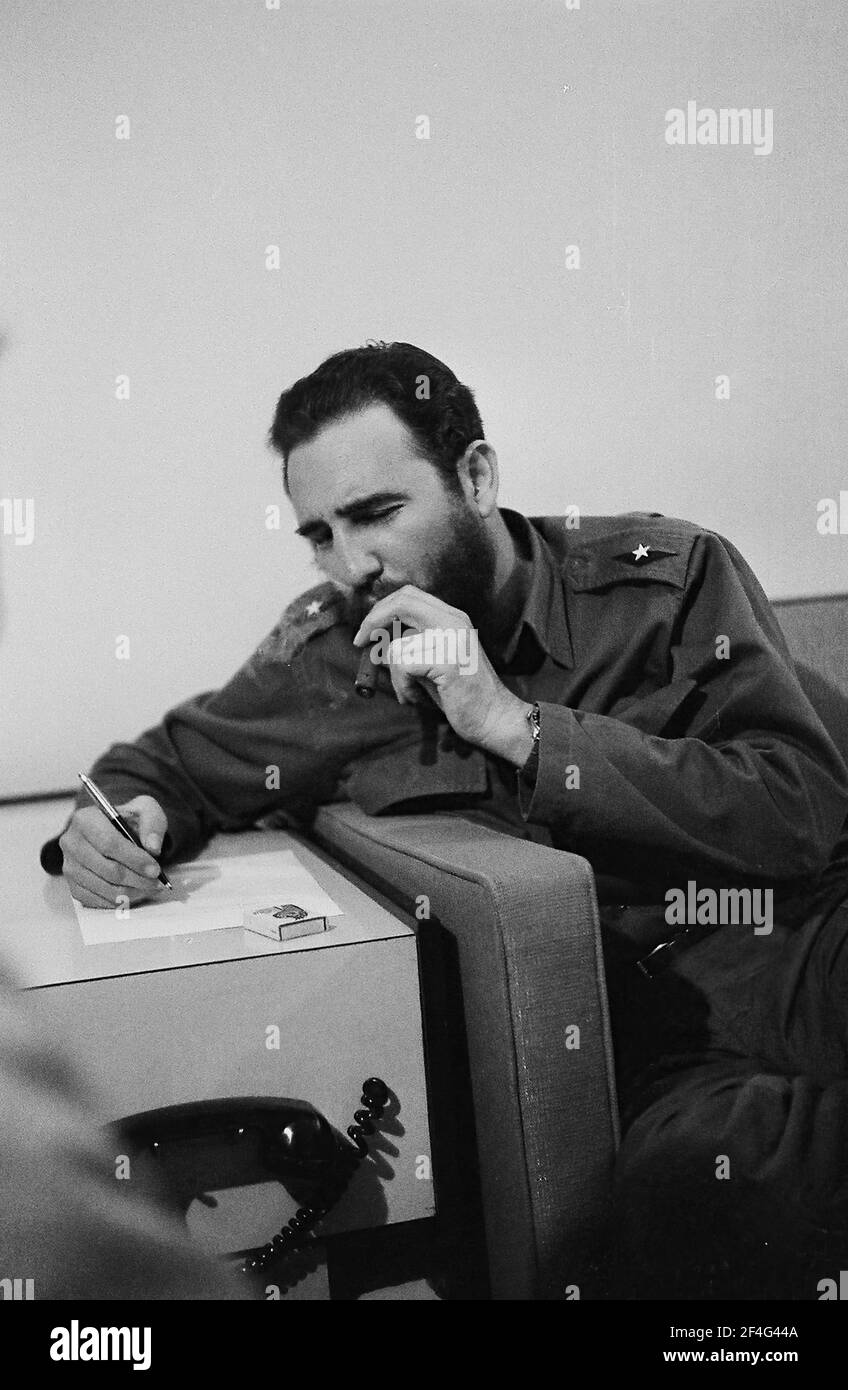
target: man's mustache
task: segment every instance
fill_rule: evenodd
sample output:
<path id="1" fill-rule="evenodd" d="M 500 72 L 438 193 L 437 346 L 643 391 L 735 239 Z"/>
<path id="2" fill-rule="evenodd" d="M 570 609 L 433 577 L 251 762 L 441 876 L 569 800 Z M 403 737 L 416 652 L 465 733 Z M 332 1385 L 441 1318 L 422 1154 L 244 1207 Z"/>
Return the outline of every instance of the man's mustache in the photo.
<path id="1" fill-rule="evenodd" d="M 352 588 L 347 591 L 347 603 L 351 621 L 358 625 L 367 616 L 376 603 L 401 589 L 405 581 L 390 582 L 386 581 L 376 581 L 369 584 Z"/>
<path id="2" fill-rule="evenodd" d="M 404 586 L 402 582 L 377 582 L 356 591 L 357 597 L 361 603 L 369 603 L 374 604 L 396 592 Z"/>

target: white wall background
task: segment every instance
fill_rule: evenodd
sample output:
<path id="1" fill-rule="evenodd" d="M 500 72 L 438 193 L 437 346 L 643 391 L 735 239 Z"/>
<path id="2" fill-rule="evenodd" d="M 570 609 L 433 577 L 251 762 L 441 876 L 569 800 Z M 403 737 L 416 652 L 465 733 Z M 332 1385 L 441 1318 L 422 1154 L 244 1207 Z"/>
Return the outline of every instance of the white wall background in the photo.
<path id="1" fill-rule="evenodd" d="M 581 0 L 405 0 L 233 0 L 4 0 L 0 13 L 2 161 L 0 420 L 0 497 L 34 499 L 36 536 L 29 546 L 0 534 L 0 796 L 66 788 L 110 741 L 134 737 L 180 698 L 224 682 L 313 575 L 264 441 L 279 391 L 331 352 L 373 338 L 412 340 L 441 357 L 472 387 L 503 468 L 503 502 L 531 512 L 657 510 L 718 528 L 745 551 L 772 597 L 848 589 L 848 537 L 818 535 L 816 503 L 846 487 L 846 22 L 844 0 L 712 0 Z M 703 106 L 772 107 L 775 150 L 667 146 L 665 111 L 693 99 Z M 265 529 L 265 506 L 283 502 L 283 530 Z M 715 401 L 714 378 L 730 375 L 731 400 Z M 581 270 L 565 270 L 565 246 L 580 245 Z M 282 269 L 265 269 L 266 245 L 281 246 Z M 130 661 L 115 659 L 118 635 L 130 636 Z M 117 375 L 130 377 L 130 400 L 115 399 Z M 117 116 L 130 117 L 130 140 L 115 139 Z M 420 114 L 432 121 L 429 142 L 414 135 Z"/>

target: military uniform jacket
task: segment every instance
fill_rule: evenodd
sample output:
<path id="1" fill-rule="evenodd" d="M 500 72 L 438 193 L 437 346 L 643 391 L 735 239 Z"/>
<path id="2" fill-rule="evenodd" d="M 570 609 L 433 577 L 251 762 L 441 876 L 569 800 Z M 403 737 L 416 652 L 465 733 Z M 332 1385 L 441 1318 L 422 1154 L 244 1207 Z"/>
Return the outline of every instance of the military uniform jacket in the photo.
<path id="1" fill-rule="evenodd" d="M 636 513 L 611 517 L 531 518 L 501 509 L 532 577 L 518 629 L 496 668 L 510 690 L 541 705 L 541 733 L 536 778 L 526 785 L 512 767 L 455 737 L 439 711 L 397 703 L 385 670 L 373 700 L 362 700 L 353 689 L 360 652 L 351 645 L 356 625 L 339 590 L 323 583 L 292 603 L 256 651 L 226 685 L 180 703 L 134 742 L 116 743 L 95 763 L 90 775 L 117 804 L 144 792 L 158 799 L 169 819 L 163 862 L 192 855 L 215 831 L 243 829 L 266 817 L 305 825 L 318 805 L 348 798 L 370 813 L 460 809 L 517 833 L 586 856 L 598 874 L 602 900 L 658 902 L 666 885 L 769 885 L 789 898 L 804 894 L 838 863 L 843 898 L 848 774 L 839 754 L 805 696 L 771 607 L 745 560 L 726 539 L 683 521 Z M 44 868 L 59 873 L 62 853 L 54 840 L 41 851 Z"/>

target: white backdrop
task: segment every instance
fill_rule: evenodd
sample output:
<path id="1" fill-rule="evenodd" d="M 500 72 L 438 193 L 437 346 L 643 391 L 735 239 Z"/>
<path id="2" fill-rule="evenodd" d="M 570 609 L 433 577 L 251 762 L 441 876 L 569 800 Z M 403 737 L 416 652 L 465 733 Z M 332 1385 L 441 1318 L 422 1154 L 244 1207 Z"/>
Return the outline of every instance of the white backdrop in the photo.
<path id="1" fill-rule="evenodd" d="M 0 566 L 1 797 L 66 788 L 109 742 L 135 736 L 181 698 L 225 681 L 313 575 L 264 440 L 280 390 L 331 352 L 375 338 L 412 340 L 441 357 L 472 387 L 503 470 L 503 502 L 529 512 L 657 510 L 718 528 L 745 552 L 772 597 L 848 589 L 848 536 L 819 535 L 816 504 L 846 488 L 845 21 L 843 0 L 717 0 L 706 6 L 671 0 L 473 0 L 218 0 L 4 0 L 0 14 L 2 157 L 0 424 L 2 443 Z M 772 109 L 775 148 L 668 145 L 665 112 L 692 99 L 701 106 Z M 13 499 L 33 503 L 33 538 L 14 536 Z M 266 530 L 265 507 L 282 503 L 282 531 Z M 717 376 L 729 376 L 730 399 L 716 400 Z M 266 269 L 266 247 L 277 245 L 281 268 Z M 129 661 L 115 656 L 119 638 L 129 637 Z"/>

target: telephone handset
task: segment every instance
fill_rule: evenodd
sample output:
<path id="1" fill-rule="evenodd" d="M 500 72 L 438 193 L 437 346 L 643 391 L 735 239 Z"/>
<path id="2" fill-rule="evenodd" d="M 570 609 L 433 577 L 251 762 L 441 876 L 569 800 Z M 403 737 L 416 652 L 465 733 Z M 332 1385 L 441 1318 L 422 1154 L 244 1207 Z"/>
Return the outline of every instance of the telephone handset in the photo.
<path id="1" fill-rule="evenodd" d="M 288 1098 L 246 1097 L 194 1102 L 143 1112 L 123 1119 L 116 1125 L 131 1163 L 141 1161 L 158 1179 L 160 1193 L 185 1217 L 192 1202 L 207 1193 L 276 1177 L 300 1206 L 295 1216 L 258 1252 L 243 1264 L 244 1273 L 261 1272 L 271 1259 L 294 1251 L 342 1196 L 367 1150 L 366 1136 L 372 1135 L 389 1098 L 388 1087 L 374 1076 L 363 1083 L 361 1105 L 347 1131 L 349 1143 L 310 1103 Z"/>

